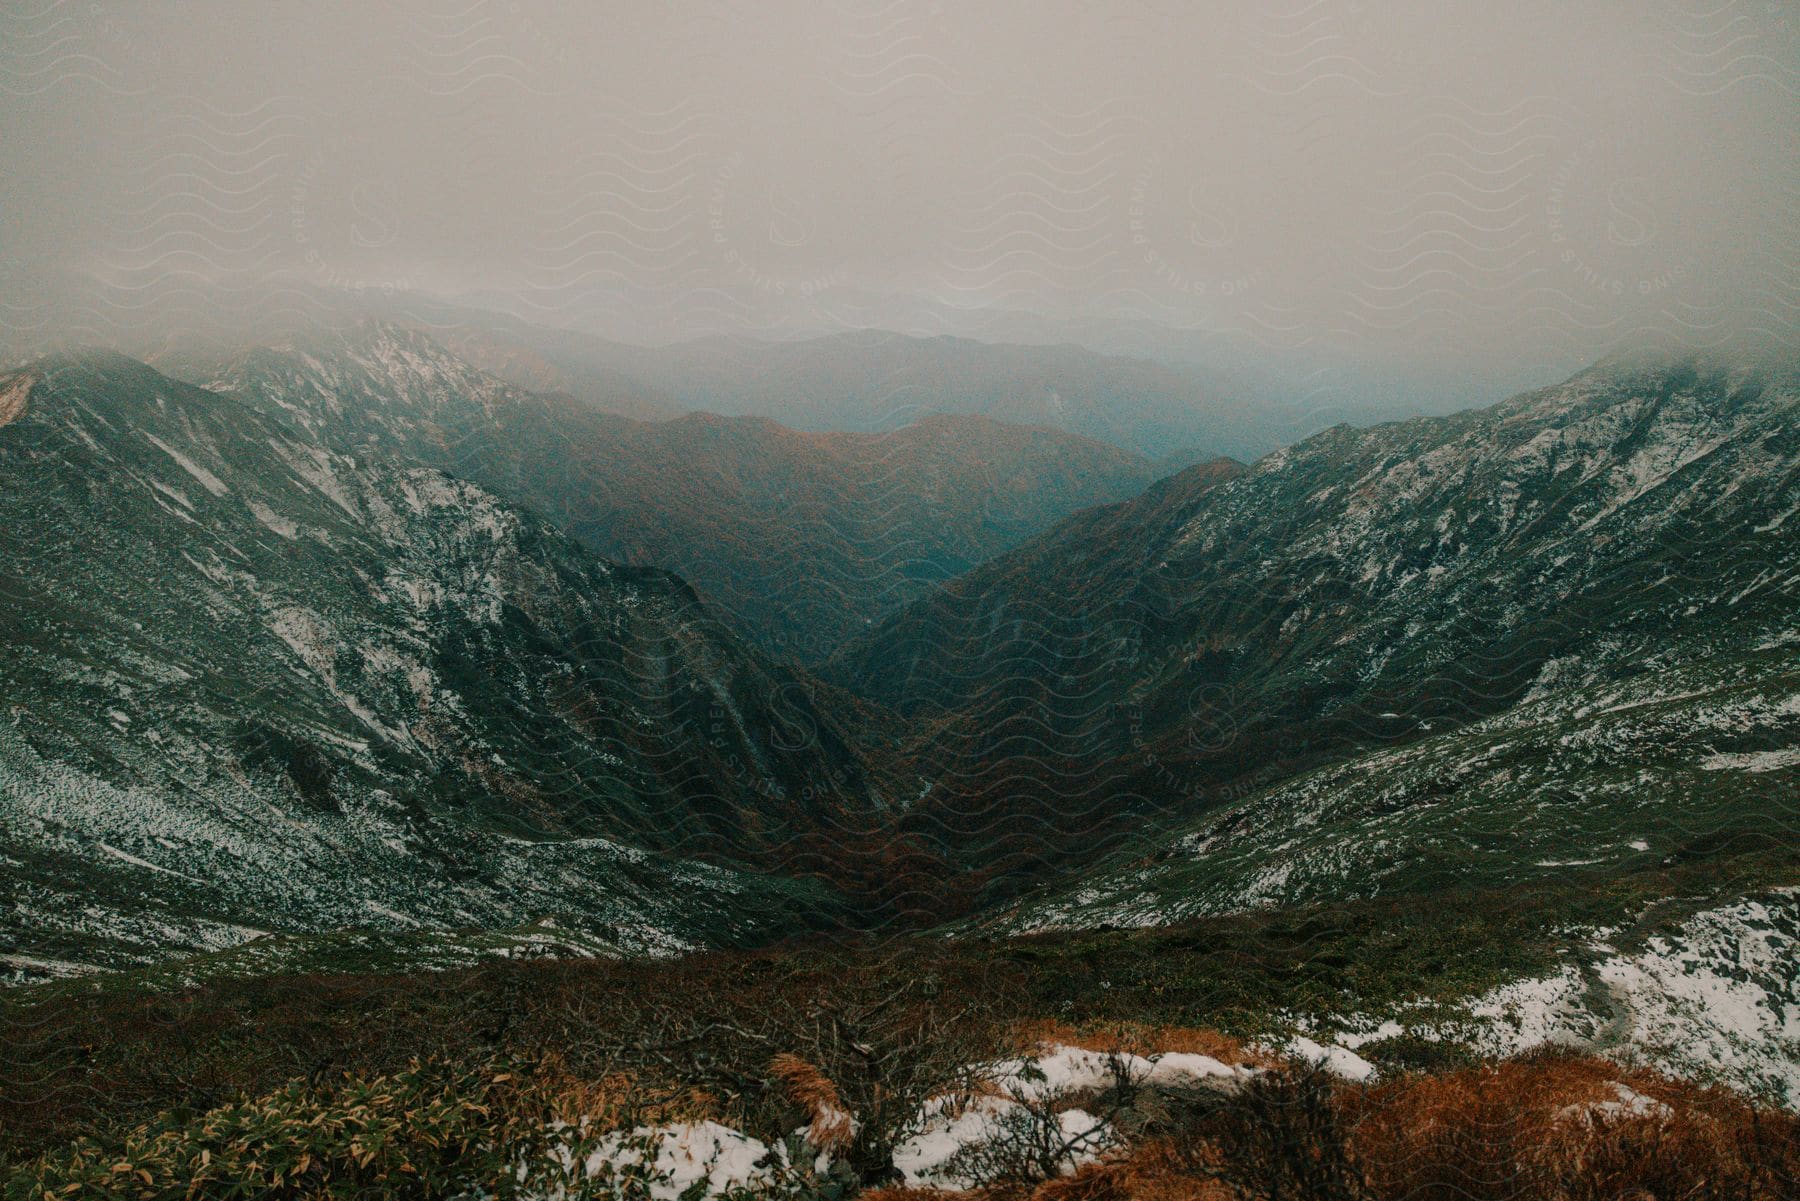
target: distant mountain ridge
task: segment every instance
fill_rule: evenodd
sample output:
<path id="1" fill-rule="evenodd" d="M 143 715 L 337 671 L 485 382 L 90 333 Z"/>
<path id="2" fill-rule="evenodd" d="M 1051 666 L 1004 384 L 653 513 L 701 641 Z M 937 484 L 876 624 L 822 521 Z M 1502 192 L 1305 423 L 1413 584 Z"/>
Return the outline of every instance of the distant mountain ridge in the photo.
<path id="1" fill-rule="evenodd" d="M 573 328 L 552 328 L 502 312 L 413 294 L 364 297 L 351 306 L 393 322 L 417 325 L 487 369 L 526 387 L 653 398 L 664 406 L 762 416 L 800 430 L 887 431 L 933 413 L 979 415 L 1010 423 L 1042 425 L 1089 437 L 1158 461 L 1178 455 L 1188 462 L 1225 455 L 1249 461 L 1317 429 L 1322 397 L 1299 396 L 1261 373 L 1201 365 L 1168 350 L 1211 345 L 1199 331 L 1171 332 L 1168 344 L 1145 356 L 1092 349 L 1074 341 L 1048 340 L 1001 321 L 991 338 L 897 332 L 872 316 L 841 331 L 776 341 L 717 334 L 649 345 L 614 340 Z"/>
<path id="2" fill-rule="evenodd" d="M 568 392 L 603 408 L 632 415 L 637 404 L 765 417 L 801 430 L 887 431 L 932 413 L 976 415 L 1083 435 L 1158 461 L 1175 456 L 1189 463 L 1223 455 L 1250 460 L 1319 428 L 1318 412 L 1342 409 L 1318 394 L 1313 371 L 1295 379 L 1188 360 L 1199 347 L 1214 347 L 1204 331 L 1170 331 L 1139 353 L 1043 336 L 1047 327 L 1001 321 L 988 336 L 914 332 L 915 325 L 885 326 L 874 313 L 835 332 L 783 339 L 710 335 L 644 343 L 540 324 L 536 318 L 412 293 L 372 294 L 314 298 L 342 325 L 358 314 L 420 329 L 483 368 L 525 388 Z M 989 327 L 978 315 L 967 334 Z"/>
<path id="3" fill-rule="evenodd" d="M 690 406 L 769 417 L 799 429 L 891 430 L 933 413 L 977 415 L 1011 423 L 1049 426 L 1158 459 L 1174 453 L 1256 458 L 1306 431 L 1304 415 L 1227 372 L 1099 353 L 1073 345 L 1012 345 L 945 336 L 923 338 L 867 329 L 792 342 L 769 342 L 716 337 L 652 349 L 614 345 L 601 352 L 610 364 Z"/>
<path id="4" fill-rule="evenodd" d="M 528 391 L 568 395 L 590 408 L 640 420 L 659 421 L 679 417 L 687 408 L 675 399 L 585 354 L 584 340 L 576 334 L 559 338 L 546 329 L 535 342 L 505 337 L 484 329 L 465 327 L 432 331 L 446 348 L 468 364 Z"/>
<path id="5" fill-rule="evenodd" d="M 291 416 L 344 452 L 368 451 L 439 466 L 531 507 L 607 556 L 676 569 L 764 648 L 813 662 L 905 602 L 1081 508 L 1133 495 L 1153 478 L 1156 468 L 1138 456 L 1057 430 L 1009 425 L 977 416 L 933 415 L 885 433 L 801 433 L 762 417 L 694 414 L 662 422 L 643 422 L 602 411 L 574 396 L 531 393 L 476 369 L 421 331 L 379 322 L 225 355 L 169 355 L 160 361 L 178 376 Z"/>

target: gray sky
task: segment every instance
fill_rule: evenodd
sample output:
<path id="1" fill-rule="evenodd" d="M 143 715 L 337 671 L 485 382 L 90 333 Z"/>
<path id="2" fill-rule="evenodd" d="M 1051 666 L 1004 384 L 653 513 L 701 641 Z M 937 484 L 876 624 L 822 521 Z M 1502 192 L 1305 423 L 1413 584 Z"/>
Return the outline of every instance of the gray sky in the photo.
<path id="1" fill-rule="evenodd" d="M 1274 3 L 527 3 L 104 3 L 21 0 L 0 17 L 0 130 L 9 163 L 0 185 L 0 258 L 13 274 L 75 266 L 115 283 L 122 303 L 254 273 L 329 285 L 384 284 L 481 297 L 547 321 L 647 342 L 718 330 L 780 337 L 874 324 L 916 333 L 1016 334 L 1022 327 L 1099 345 L 1327 362 L 1334 356 L 1474 377 L 1551 376 L 1631 341 L 1794 340 L 1800 304 L 1800 17 L 1793 4 L 1710 0 L 1493 3 L 1278 0 Z M 30 321 L 12 300 L 0 319 Z"/>

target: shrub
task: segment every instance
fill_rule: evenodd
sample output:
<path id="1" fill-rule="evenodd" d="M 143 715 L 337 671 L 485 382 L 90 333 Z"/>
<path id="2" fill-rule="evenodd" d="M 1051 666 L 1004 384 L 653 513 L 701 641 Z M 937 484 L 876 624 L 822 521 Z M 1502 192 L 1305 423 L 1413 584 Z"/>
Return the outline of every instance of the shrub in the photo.
<path id="1" fill-rule="evenodd" d="M 190 1117 L 175 1110 L 114 1140 L 83 1139 L 15 1170 L 5 1182 L 6 1201 L 68 1196 L 129 1199 L 196 1198 L 429 1198 L 455 1194 L 478 1183 L 499 1191 L 510 1187 L 509 1159 L 518 1144 L 504 1136 L 517 1126 L 521 1098 L 514 1074 L 490 1067 L 462 1068 L 443 1063 L 420 1063 L 394 1075 L 342 1079 L 326 1084 L 296 1083 L 257 1098 L 230 1103 Z"/>
<path id="2" fill-rule="evenodd" d="M 1055 1089 L 1023 1098 L 993 1114 L 989 1138 L 960 1148 L 943 1167 L 948 1175 L 970 1181 L 976 1188 L 995 1195 L 1018 1194 L 1039 1182 L 1057 1179 L 1115 1144 L 1115 1136 L 1106 1120 L 1069 1106 L 1067 1098 Z"/>
<path id="3" fill-rule="evenodd" d="M 1184 1174 L 1223 1182 L 1236 1196 L 1264 1201 L 1363 1201 L 1369 1194 L 1362 1170 L 1352 1154 L 1330 1076 L 1312 1065 L 1260 1073 L 1235 1092 L 1212 1093 L 1195 1108 L 1187 1130 L 1171 1142 L 1175 1164 Z"/>
<path id="4" fill-rule="evenodd" d="M 1473 1066 L 1477 1058 L 1466 1046 L 1452 1040 L 1432 1038 L 1410 1032 L 1369 1041 L 1358 1048 L 1358 1054 L 1382 1068 L 1407 1072 L 1440 1072 Z"/>
<path id="5" fill-rule="evenodd" d="M 1735 1094 L 1627 1071 L 1607 1061 L 1572 1054 L 1544 1053 L 1524 1059 L 1437 1075 L 1406 1078 L 1347 1096 L 1354 1150 L 1378 1196 L 1429 1201 L 1500 1195 L 1525 1201 L 1598 1201 L 1602 1198 L 1691 1198 L 1697 1201 L 1771 1201 L 1794 1196 L 1800 1175 L 1800 1120 L 1790 1114 L 1759 1110 Z M 1619 1085 L 1647 1100 L 1636 1110 L 1620 1103 Z"/>
<path id="6" fill-rule="evenodd" d="M 894 1182 L 893 1149 L 917 1129 L 922 1108 L 931 1097 L 967 1089 L 977 1066 L 1005 1044 L 993 990 L 941 979 L 909 957 L 870 964 L 851 962 L 789 974 L 760 979 L 746 971 L 700 1001 L 690 992 L 639 1000 L 633 1015 L 634 1035 L 610 1049 L 624 1067 L 672 1085 L 698 1086 L 721 1098 L 728 1122 L 770 1143 L 781 1142 L 802 1122 L 832 1146 L 835 1161 L 863 1187 Z M 826 1104 L 834 1108 L 854 1123 L 825 1114 Z"/>

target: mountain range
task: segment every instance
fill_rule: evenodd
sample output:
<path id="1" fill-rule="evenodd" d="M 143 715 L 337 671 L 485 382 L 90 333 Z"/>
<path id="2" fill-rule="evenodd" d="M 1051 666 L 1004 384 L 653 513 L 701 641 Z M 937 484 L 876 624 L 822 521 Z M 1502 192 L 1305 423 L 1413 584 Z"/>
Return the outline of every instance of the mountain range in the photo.
<path id="1" fill-rule="evenodd" d="M 1701 723 L 1692 735 L 1720 756 L 1791 745 L 1796 732 L 1781 670 L 1790 656 L 1800 565 L 1800 387 L 1793 369 L 1618 360 L 1484 410 L 1372 427 L 1331 429 L 1255 463 L 1200 465 L 1116 506 L 1089 511 L 962 577 L 849 645 L 821 670 L 824 677 L 911 718 L 923 732 L 908 750 L 924 796 L 906 822 L 972 862 L 1041 871 L 1041 860 L 1130 845 L 1167 820 L 1199 820 L 1297 774 L 1377 749 L 1409 745 L 1552 695 L 1572 698 L 1710 663 L 1707 690 L 1742 685 L 1730 663 L 1769 691 L 1771 709 L 1736 733 Z M 1648 778 L 1645 802 L 1678 804 L 1692 788 Z M 1425 794 L 1454 801 L 1468 773 L 1448 772 Z M 1759 788 L 1793 781 L 1792 765 L 1778 760 Z"/>
<path id="2" fill-rule="evenodd" d="M 1007 422 L 1058 428 L 1157 459 L 1203 451 L 1253 459 L 1301 433 L 1306 415 L 1230 373 L 1189 365 L 1097 353 L 1078 346 L 991 343 L 953 336 L 908 337 L 881 330 L 862 330 L 790 342 L 711 337 L 661 348 L 610 346 L 604 361 L 692 407 L 762 415 L 800 429 L 891 430 L 939 412 L 983 416 Z"/>
<path id="3" fill-rule="evenodd" d="M 1210 364 L 1161 353 L 1103 353 L 1036 327 L 1002 324 L 983 337 L 955 336 L 966 322 L 928 322 L 946 330 L 934 335 L 895 333 L 896 327 L 847 318 L 838 331 L 780 339 L 713 335 L 647 344 L 614 340 L 580 328 L 550 327 L 500 311 L 413 293 L 306 294 L 310 328 L 373 320 L 420 328 L 470 362 L 522 388 L 568 392 L 627 415 L 651 417 L 688 409 L 764 417 L 806 431 L 891 431 L 933 414 L 971 415 L 1071 432 L 1162 462 L 1226 456 L 1253 459 L 1318 428 L 1317 413 L 1342 410 L 1341 399 L 1310 382 L 1317 370 L 1292 379 L 1232 362 Z M 1165 331 L 1156 348 L 1206 343 L 1192 331 Z"/>
<path id="4" fill-rule="evenodd" d="M 1079 508 L 1134 495 L 1158 470 L 1140 456 L 1051 428 L 1014 426 L 977 416 L 931 416 L 883 433 L 802 433 L 758 416 L 726 417 L 704 411 L 652 422 L 605 410 L 612 388 L 568 393 L 531 392 L 477 369 L 423 331 L 381 322 L 233 351 L 166 351 L 155 360 L 172 374 L 298 421 L 341 452 L 385 455 L 449 470 L 531 508 L 609 558 L 671 568 L 693 583 L 737 629 L 767 649 L 810 663 L 937 584 L 1016 544 Z"/>
<path id="5" fill-rule="evenodd" d="M 589 953 L 663 951 L 852 925 L 961 916 L 990 931 L 1153 924 L 1271 905 L 1294 905 L 1708 857 L 1792 833 L 1800 726 L 1793 653 L 1800 571 L 1800 375 L 1791 364 L 1621 357 L 1484 410 L 1318 434 L 1249 463 L 1216 457 L 1158 481 L 1146 459 L 1080 436 L 970 415 L 929 417 L 884 433 L 803 433 L 764 418 L 697 413 L 656 421 L 609 411 L 594 396 L 529 390 L 473 366 L 422 331 L 381 322 L 231 351 L 165 349 L 154 368 L 105 352 L 48 358 L 0 379 L 0 525 L 6 541 L 6 721 L 0 724 L 0 821 L 15 968 L 49 972 L 136 962 L 261 936 L 356 927 L 495 930 L 552 920 Z"/>
<path id="6" fill-rule="evenodd" d="M 242 941 L 261 932 L 366 925 L 501 927 L 568 913 L 606 946 L 647 951 L 760 936 L 825 920 L 835 903 L 822 889 L 759 870 L 786 857 L 795 834 L 880 807 L 883 797 L 846 727 L 858 706 L 745 645 L 675 576 L 603 560 L 566 535 L 472 483 L 396 458 L 339 452 L 305 418 L 180 383 L 122 356 L 97 353 L 45 361 L 0 380 L 0 589 L 5 595 L 4 721 L 0 721 L 0 852 L 6 856 L 8 941 L 27 959 L 99 965 Z"/>

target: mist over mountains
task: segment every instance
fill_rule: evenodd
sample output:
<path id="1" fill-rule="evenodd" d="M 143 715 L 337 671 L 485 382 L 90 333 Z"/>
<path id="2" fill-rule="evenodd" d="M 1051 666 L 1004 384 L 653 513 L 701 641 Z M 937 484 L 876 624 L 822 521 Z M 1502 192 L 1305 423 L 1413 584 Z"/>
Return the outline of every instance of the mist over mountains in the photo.
<path id="1" fill-rule="evenodd" d="M 521 1201 L 1572 1201 L 1800 1197 L 1800 20 L 1759 0 L 1099 3 L 566 5 L 527 0 L 270 5 L 30 0 L 0 10 L 0 1197 L 517 1199 Z"/>
<path id="2" fill-rule="evenodd" d="M 12 611 L 9 840 L 34 868 L 19 939 L 75 889 L 111 897 L 32 961 L 128 960 L 160 946 L 115 892 L 147 872 L 169 887 L 162 947 L 228 945 L 245 931 L 326 929 L 348 921 L 507 926 L 574 909 L 604 946 L 618 943 L 617 904 L 553 885 L 493 909 L 512 855 L 590 855 L 595 889 L 646 853 L 771 871 L 773 926 L 625 907 L 674 943 L 967 913 L 1260 802 L 1306 773 L 1602 688 L 1706 669 L 1695 695 L 1764 695 L 1727 724 L 1695 718 L 1682 735 L 1720 768 L 1639 779 L 1640 805 L 1684 807 L 1690 835 L 1700 795 L 1736 829 L 1778 829 L 1787 812 L 1751 801 L 1792 773 L 1782 688 L 1796 569 L 1787 521 L 1800 503 L 1794 366 L 1626 356 L 1487 410 L 1319 434 L 1247 464 L 1222 456 L 1162 478 L 1146 458 L 1053 428 L 941 413 L 882 433 L 803 433 L 762 416 L 625 416 L 676 392 L 685 350 L 657 384 L 560 374 L 580 392 L 533 392 L 476 368 L 420 328 L 368 320 L 236 349 L 161 347 L 151 368 L 99 351 L 40 360 L 5 383 Z M 448 910 L 410 899 L 417 871 L 455 873 L 469 897 Z M 272 841 L 254 806 L 275 806 L 304 837 Z M 1615 757 L 1596 760 L 1559 786 L 1585 796 Z M 344 900 L 303 902 L 317 871 Z M 768 353 L 818 362 L 805 344 Z"/>
<path id="3" fill-rule="evenodd" d="M 379 988 L 433 1039 L 505 1045 L 603 1002 L 569 999 L 562 972 L 728 972 L 732 997 L 654 982 L 608 993 L 609 1029 L 700 1028 L 647 1057 L 700 1076 L 759 1023 L 867 1022 L 916 990 L 927 1026 L 944 979 L 976 969 L 1038 994 L 954 986 L 1001 1012 L 1157 1012 L 1163 997 L 1272 1032 L 1280 1055 L 1364 1086 L 1445 1054 L 1498 1061 L 1552 1044 L 1607 1079 L 1622 1065 L 1732 1088 L 1735 1105 L 1795 1106 L 1800 1064 L 1785 1023 L 1795 996 L 1794 797 L 1799 796 L 1800 366 L 1791 355 L 1616 354 L 1563 381 L 1478 409 L 1283 437 L 1280 422 L 1248 420 L 1232 378 L 1087 351 L 860 333 L 792 343 L 701 342 L 653 350 L 489 319 L 436 324 L 344 309 L 271 336 L 163 334 L 142 360 L 101 348 L 38 355 L 0 376 L 1 852 L 6 870 L 0 953 L 22 1020 L 48 1031 L 41 1007 L 119 997 Z M 952 1183 L 927 1104 L 867 1170 Z M 1249 1070 L 1198 1054 L 1194 1068 L 1235 1098 Z M 886 995 L 845 1019 L 832 1009 L 874 971 Z M 1037 1044 L 1036 1072 L 1094 1052 Z M 830 984 L 799 1008 L 792 991 L 817 970 Z M 1242 978 L 1202 960 L 1226 945 Z M 1186 435 L 1213 441 L 1151 459 Z M 718 1124 L 715 1147 L 750 1137 Z"/>
<path id="4" fill-rule="evenodd" d="M 300 423 L 338 450 L 370 452 L 443 467 L 519 499 L 611 558 L 678 568 L 752 638 L 803 660 L 817 659 L 894 608 L 1084 506 L 1126 497 L 1154 477 L 1157 468 L 1142 457 L 1044 427 L 1022 428 L 975 416 L 931 415 L 879 433 L 803 433 L 758 416 L 727 417 L 701 412 L 649 422 L 613 410 L 641 411 L 642 387 L 581 376 L 573 393 L 539 394 L 513 387 L 454 356 L 425 332 L 374 321 L 265 348 L 210 354 L 171 350 L 158 357 L 173 373 Z"/>

